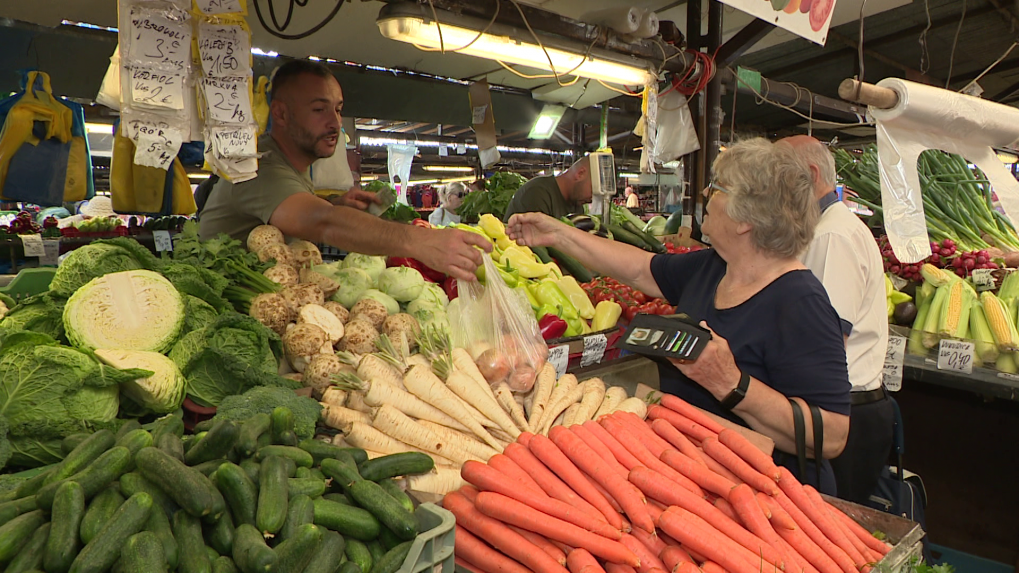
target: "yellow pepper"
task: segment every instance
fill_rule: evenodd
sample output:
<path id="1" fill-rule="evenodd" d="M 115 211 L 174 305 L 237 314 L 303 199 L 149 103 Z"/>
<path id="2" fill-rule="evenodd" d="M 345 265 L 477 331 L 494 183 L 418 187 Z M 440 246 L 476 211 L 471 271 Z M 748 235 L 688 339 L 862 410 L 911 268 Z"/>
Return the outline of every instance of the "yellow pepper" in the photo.
<path id="1" fill-rule="evenodd" d="M 591 326 L 594 332 L 599 332 L 614 327 L 617 323 L 621 315 L 622 309 L 620 305 L 614 301 L 604 300 L 599 302 L 595 310 L 595 314 Z"/>
<path id="2" fill-rule="evenodd" d="M 511 240 L 505 235 L 495 238 L 495 244 L 497 249 L 504 251 L 511 247 L 519 247 Z"/>
<path id="3" fill-rule="evenodd" d="M 484 214 L 480 216 L 478 225 L 482 231 L 492 239 L 497 241 L 502 238 L 506 238 L 505 226 L 500 220 L 491 214 Z"/>
<path id="4" fill-rule="evenodd" d="M 536 311 L 542 306 L 535 297 L 532 291 L 529 287 L 531 281 L 520 281 L 516 288 L 523 293 L 523 294 L 527 299 L 531 307 Z"/>
<path id="5" fill-rule="evenodd" d="M 502 257 L 503 262 L 508 262 L 513 269 L 519 272 L 520 276 L 526 278 L 541 278 L 549 275 L 549 269 L 539 262 L 533 257 L 528 255 L 516 246 L 511 246 L 503 250 Z"/>
<path id="6" fill-rule="evenodd" d="M 583 329 L 582 330 L 582 334 L 585 335 L 594 332 L 594 331 L 590 323 L 586 320 L 582 320 Z"/>
<path id="7" fill-rule="evenodd" d="M 594 306 L 587 295 L 580 286 L 574 277 L 570 276 L 566 276 L 557 280 L 556 283 L 562 292 L 567 296 L 582 318 L 586 319 L 590 319 L 594 318 L 596 311 Z"/>

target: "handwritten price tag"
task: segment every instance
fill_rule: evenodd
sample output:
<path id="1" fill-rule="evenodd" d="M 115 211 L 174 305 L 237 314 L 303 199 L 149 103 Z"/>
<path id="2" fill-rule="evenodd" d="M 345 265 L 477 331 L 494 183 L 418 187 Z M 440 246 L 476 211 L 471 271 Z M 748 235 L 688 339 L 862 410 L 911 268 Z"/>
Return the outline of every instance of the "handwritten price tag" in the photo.
<path id="1" fill-rule="evenodd" d="M 997 269 L 974 269 L 971 273 L 971 281 L 978 292 L 982 292 L 988 290 L 993 290 L 996 286 L 996 282 L 992 273 Z"/>
<path id="2" fill-rule="evenodd" d="M 134 163 L 138 165 L 167 169 L 179 151 L 184 137 L 179 130 L 171 127 L 164 123 L 138 119 L 128 121 L 128 132 L 136 147 Z"/>
<path id="3" fill-rule="evenodd" d="M 198 48 L 203 70 L 206 76 L 215 77 L 234 77 L 247 75 L 250 71 L 250 36 L 241 26 L 221 25 L 203 23 L 199 29 L 199 37 Z"/>
<path id="4" fill-rule="evenodd" d="M 883 383 L 887 390 L 894 392 L 900 391 L 902 385 L 903 367 L 906 344 L 907 338 L 900 336 L 890 335 L 888 343 L 882 376 Z"/>
<path id="5" fill-rule="evenodd" d="M 136 7 L 131 10 L 130 49 L 128 59 L 179 71 L 183 71 L 187 66 L 190 57 L 191 35 L 190 17 L 186 12 L 173 10 L 169 11 L 165 10 L 158 11 Z"/>
<path id="6" fill-rule="evenodd" d="M 59 239 L 43 239 L 44 255 L 40 257 L 40 266 L 45 266 L 56 267 L 59 263 L 59 255 L 60 243 Z"/>
<path id="7" fill-rule="evenodd" d="M 972 373 L 974 358 L 974 350 L 975 346 L 973 342 L 944 339 L 940 341 L 937 364 L 938 369 L 958 372 L 968 374 Z"/>
<path id="8" fill-rule="evenodd" d="M 184 77 L 181 75 L 144 68 L 131 68 L 131 97 L 134 102 L 143 106 L 180 110 L 184 108 Z"/>
<path id="9" fill-rule="evenodd" d="M 153 235 L 156 252 L 165 252 L 172 251 L 173 249 L 172 241 L 168 230 L 154 230 Z"/>
<path id="10" fill-rule="evenodd" d="M 444 144 L 440 144 L 438 148 L 438 154 L 441 158 L 442 157 L 448 156 L 448 146 Z"/>
<path id="11" fill-rule="evenodd" d="M 460 143 L 456 145 L 456 153 L 459 155 L 465 155 L 466 153 L 466 144 Z"/>
<path id="12" fill-rule="evenodd" d="M 248 95 L 248 86 L 246 78 L 203 78 L 202 86 L 208 108 L 208 117 L 215 122 L 222 123 L 245 124 L 250 123 L 252 118 L 251 105 Z"/>
<path id="13" fill-rule="evenodd" d="M 211 15 L 222 14 L 239 13 L 243 11 L 240 0 L 196 0 L 197 7 L 205 14 Z"/>
<path id="14" fill-rule="evenodd" d="M 580 366 L 584 367 L 601 362 L 607 347 L 607 337 L 603 334 L 595 334 L 584 337 L 584 348 Z"/>
<path id="15" fill-rule="evenodd" d="M 213 148 L 214 154 L 220 157 L 238 159 L 255 156 L 257 151 L 255 126 L 250 127 L 228 128 L 217 128 L 212 130 Z"/>
<path id="16" fill-rule="evenodd" d="M 45 250 L 42 239 L 40 235 L 33 234 L 31 235 L 20 235 L 23 245 L 25 257 L 41 257 L 45 255 Z"/>
<path id="17" fill-rule="evenodd" d="M 472 108 L 472 123 L 476 125 L 484 123 L 487 114 L 488 104 L 480 106 L 476 106 Z"/>
<path id="18" fill-rule="evenodd" d="M 550 348 L 547 360 L 556 368 L 557 378 L 565 374 L 568 366 L 569 357 L 568 350 L 568 345 L 561 345 Z"/>

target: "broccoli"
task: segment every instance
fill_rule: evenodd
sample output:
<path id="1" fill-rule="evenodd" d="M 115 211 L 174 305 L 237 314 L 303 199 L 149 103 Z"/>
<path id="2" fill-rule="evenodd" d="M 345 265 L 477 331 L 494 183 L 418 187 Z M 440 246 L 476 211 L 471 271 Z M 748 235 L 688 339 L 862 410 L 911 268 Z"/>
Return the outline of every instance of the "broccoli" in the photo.
<path id="1" fill-rule="evenodd" d="M 214 419 L 224 419 L 238 421 L 246 420 L 256 414 L 261 413 L 271 414 L 274 408 L 281 406 L 289 408 L 294 416 L 296 434 L 300 439 L 313 438 L 316 424 L 319 419 L 322 407 L 315 399 L 299 396 L 289 389 L 271 386 L 257 386 L 240 395 L 228 396 L 221 401 Z"/>

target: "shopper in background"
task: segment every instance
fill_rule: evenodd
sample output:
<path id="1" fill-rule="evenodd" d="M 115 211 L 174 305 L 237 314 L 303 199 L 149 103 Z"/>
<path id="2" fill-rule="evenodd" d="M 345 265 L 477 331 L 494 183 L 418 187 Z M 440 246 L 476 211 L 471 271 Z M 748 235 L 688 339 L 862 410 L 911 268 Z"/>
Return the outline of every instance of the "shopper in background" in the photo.
<path id="1" fill-rule="evenodd" d="M 637 194 L 631 186 L 627 186 L 624 192 L 626 199 L 625 203 L 625 207 L 629 209 L 635 209 L 640 207 L 640 203 L 639 198 Z"/>
<path id="2" fill-rule="evenodd" d="M 852 384 L 850 426 L 846 447 L 841 455 L 831 461 L 840 497 L 861 504 L 866 502 L 875 489 L 881 472 L 887 462 L 893 440 L 894 407 L 882 384 L 882 374 L 888 339 L 887 309 L 882 260 L 878 247 L 868 227 L 839 200 L 836 193 L 836 166 L 832 155 L 816 138 L 802 135 L 782 139 L 780 143 L 789 145 L 810 165 L 817 200 L 822 213 L 814 237 L 801 260 L 823 284 L 834 307 L 839 315 L 846 340 L 849 377 Z"/>
<path id="3" fill-rule="evenodd" d="M 221 179 L 212 190 L 200 218 L 200 235 L 204 240 L 223 232 L 243 241 L 254 227 L 267 223 L 278 227 L 286 236 L 330 245 L 344 250 L 372 255 L 391 255 L 415 258 L 432 268 L 461 279 L 473 280 L 475 270 L 482 262 L 481 248 L 490 252 L 491 244 L 478 234 L 452 229 L 435 230 L 385 221 L 362 211 L 379 200 L 375 194 L 355 189 L 343 194 L 338 206 L 316 196 L 309 174 L 309 166 L 317 159 L 331 156 L 338 148 L 343 94 L 338 82 L 326 66 L 308 60 L 294 60 L 280 66 L 273 79 L 270 133 L 259 140 L 260 160 L 256 179 L 236 184 Z"/>
<path id="4" fill-rule="evenodd" d="M 712 331 L 712 338 L 695 362 L 660 362 L 660 390 L 677 395 L 698 407 L 769 436 L 776 442 L 775 460 L 806 482 L 818 483 L 820 492 L 835 493 L 835 484 L 829 462 L 820 463 L 820 480 L 814 480 L 819 468 L 810 460 L 804 476 L 798 469 L 792 399 L 799 403 L 806 417 L 805 440 L 808 459 L 815 456 L 809 404 L 819 406 L 823 425 L 823 448 L 816 456 L 825 460 L 841 454 L 849 427 L 850 393 L 844 344 L 839 319 L 818 279 L 797 259 L 812 239 L 819 215 L 809 167 L 790 149 L 757 137 L 731 146 L 716 159 L 704 224 L 705 233 L 711 235 L 713 248 L 686 254 L 652 254 L 625 244 L 600 238 L 540 214 L 515 215 L 506 227 L 510 238 L 526 245 L 556 246 L 589 269 L 616 278 L 652 297 L 662 297 Z"/>
<path id="5" fill-rule="evenodd" d="M 585 156 L 573 164 L 569 169 L 557 176 L 540 176 L 533 178 L 518 189 L 511 200 L 504 215 L 504 220 L 508 221 L 512 214 L 534 212 L 543 213 L 557 219 L 567 215 L 582 212 L 584 204 L 592 202 L 592 188 L 589 156 Z"/>
<path id="6" fill-rule="evenodd" d="M 428 220 L 430 224 L 437 226 L 441 225 L 444 226 L 461 222 L 461 218 L 455 211 L 461 206 L 463 199 L 467 193 L 466 187 L 461 182 L 453 182 L 442 188 L 439 194 L 440 200 L 440 206 L 432 212 Z"/>

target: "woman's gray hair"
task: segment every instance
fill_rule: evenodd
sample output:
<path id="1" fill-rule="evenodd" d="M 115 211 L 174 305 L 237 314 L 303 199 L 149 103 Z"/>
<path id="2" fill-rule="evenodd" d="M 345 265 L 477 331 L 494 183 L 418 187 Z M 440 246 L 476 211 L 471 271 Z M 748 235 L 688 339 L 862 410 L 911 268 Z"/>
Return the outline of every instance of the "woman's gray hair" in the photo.
<path id="1" fill-rule="evenodd" d="M 729 192 L 726 213 L 735 221 L 751 225 L 750 238 L 758 249 L 786 257 L 796 257 L 802 253 L 812 240 L 820 214 L 814 191 L 812 176 L 808 163 L 789 146 L 774 144 L 763 138 L 754 138 L 741 141 L 729 147 L 713 163 L 714 180 Z"/>

